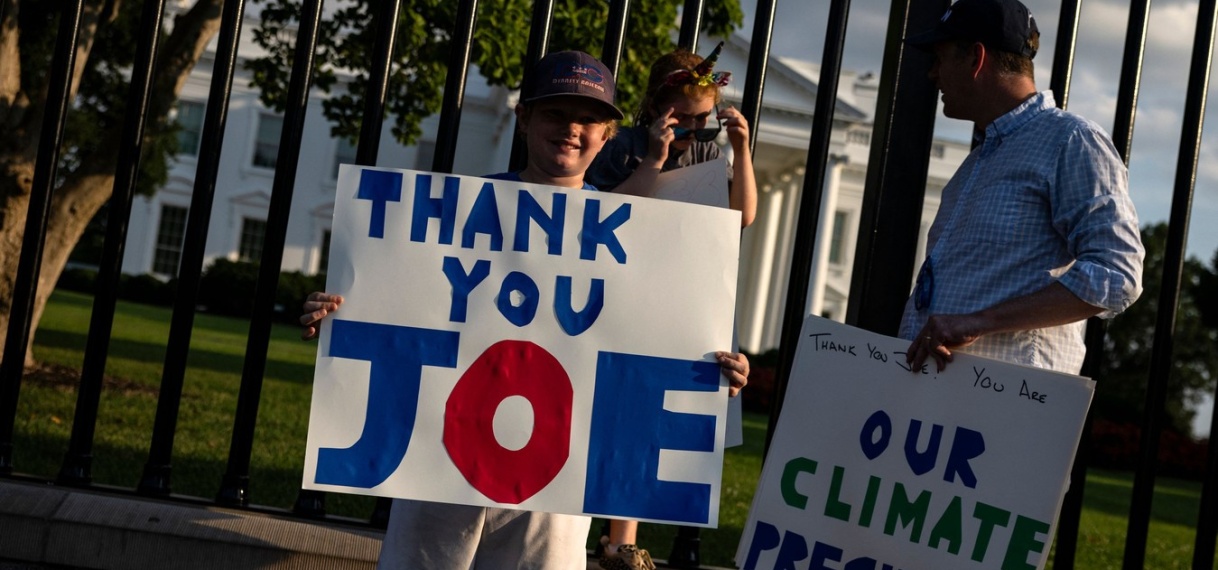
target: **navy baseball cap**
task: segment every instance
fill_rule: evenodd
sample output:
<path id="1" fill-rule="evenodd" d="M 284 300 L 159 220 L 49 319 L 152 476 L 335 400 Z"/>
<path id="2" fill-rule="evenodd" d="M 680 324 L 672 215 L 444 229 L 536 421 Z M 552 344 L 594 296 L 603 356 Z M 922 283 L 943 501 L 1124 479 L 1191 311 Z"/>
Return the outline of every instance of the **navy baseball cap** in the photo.
<path id="1" fill-rule="evenodd" d="M 534 68 L 530 81 L 522 86 L 521 101 L 526 103 L 557 96 L 574 96 L 590 98 L 603 104 L 604 108 L 614 119 L 621 120 L 625 116 L 615 105 L 615 83 L 613 75 L 605 65 L 593 56 L 579 51 L 561 51 L 548 54 L 538 61 Z"/>
<path id="2" fill-rule="evenodd" d="M 1018 0 L 959 0 L 948 8 L 934 28 L 907 38 L 906 43 L 917 48 L 927 49 L 941 42 L 960 40 L 979 42 L 991 49 L 1019 54 L 1031 59 L 1037 54 L 1030 40 L 1038 34 L 1037 25 L 1028 8 Z"/>

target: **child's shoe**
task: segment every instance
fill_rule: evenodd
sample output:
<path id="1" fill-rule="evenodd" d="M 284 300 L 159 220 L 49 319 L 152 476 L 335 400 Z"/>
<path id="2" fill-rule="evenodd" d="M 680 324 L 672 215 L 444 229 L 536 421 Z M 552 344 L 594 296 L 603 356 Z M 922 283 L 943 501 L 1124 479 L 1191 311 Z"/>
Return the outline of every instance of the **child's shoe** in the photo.
<path id="1" fill-rule="evenodd" d="M 630 544 L 620 546 L 615 554 L 610 554 L 607 547 L 599 560 L 600 567 L 605 570 L 657 570 L 647 550 L 640 549 L 635 545 Z"/>

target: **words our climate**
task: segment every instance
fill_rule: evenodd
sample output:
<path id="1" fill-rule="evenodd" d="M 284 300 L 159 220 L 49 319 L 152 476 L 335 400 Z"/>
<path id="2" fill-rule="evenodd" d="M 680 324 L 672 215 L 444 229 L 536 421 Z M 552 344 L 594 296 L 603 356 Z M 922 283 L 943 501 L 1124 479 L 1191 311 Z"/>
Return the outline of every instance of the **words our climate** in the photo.
<path id="1" fill-rule="evenodd" d="M 583 511 L 587 513 L 707 524 L 709 518 L 711 485 L 658 479 L 659 449 L 714 452 L 716 416 L 668 412 L 663 406 L 666 391 L 719 391 L 721 375 L 717 363 L 601 351 L 598 355 L 587 463 Z M 478 492 L 498 503 L 519 504 L 543 490 L 569 460 L 573 388 L 565 368 L 544 348 L 529 341 L 503 340 L 487 348 L 461 375 L 445 404 L 443 444 L 455 467 Z M 320 448 L 314 482 L 321 484 L 370 489 L 386 481 L 399 468 L 410 444 L 418 408 L 423 367 L 456 368 L 461 334 L 453 331 L 335 319 L 332 323 L 328 356 L 370 362 L 368 398 L 363 431 L 351 448 Z M 452 245 L 457 224 L 456 207 L 461 179 L 445 176 L 441 197 L 431 198 L 432 175 L 416 175 L 409 239 L 425 242 L 428 222 L 439 221 L 438 243 Z M 567 195 L 554 193 L 548 214 L 528 191 L 519 191 L 512 250 L 528 251 L 530 221 L 546 232 L 549 256 L 562 254 Z M 623 204 L 601 221 L 599 200 L 587 199 L 580 234 L 580 259 L 594 260 L 599 246 L 605 246 L 619 265 L 626 263 L 626 254 L 613 232 L 630 218 L 630 204 Z M 402 174 L 364 169 L 357 198 L 372 201 L 368 238 L 383 238 L 386 206 L 402 200 Z M 476 234 L 489 236 L 492 251 L 502 251 L 504 236 L 493 183 L 485 182 L 461 228 L 461 248 L 472 248 Z M 502 401 L 515 395 L 529 400 L 534 413 L 533 433 L 524 447 L 514 450 L 503 447 L 494 436 L 494 415 Z M 577 336 L 594 323 L 603 302 L 603 282 L 594 279 L 585 309 L 572 309 L 570 277 L 557 277 L 555 313 L 567 334 Z M 496 305 L 505 318 L 520 327 L 529 323 L 538 310 L 536 282 L 517 271 L 505 278 Z M 442 268 L 453 288 L 450 321 L 465 322 L 467 294 L 489 274 L 489 260 L 479 260 L 467 271 L 456 258 L 446 257 Z M 513 292 L 526 298 L 517 306 L 509 301 Z M 632 430 L 615 429 L 619 425 L 632 425 Z"/>
<path id="2" fill-rule="evenodd" d="M 974 562 L 992 565 L 987 558 L 996 527 L 1010 527 L 1013 512 L 979 501 L 973 501 L 967 513 L 963 497 L 956 496 L 945 497 L 923 490 L 912 497 L 906 485 L 899 481 L 888 482 L 875 475 L 868 476 L 860 505 L 849 504 L 842 497 L 857 494 L 859 477 L 848 478 L 845 467 L 834 466 L 831 474 L 820 472 L 829 478 L 823 516 L 864 528 L 879 527 L 884 534 L 894 537 L 899 526 L 907 532 L 909 541 L 935 549 L 943 548 L 958 557 L 965 542 L 965 518 L 975 519 L 977 529 L 967 556 Z M 791 529 L 781 533 L 776 525 L 758 520 L 743 569 L 754 569 L 763 553 L 777 549 L 774 568 L 795 568 L 795 563 L 811 557 L 811 569 L 875 570 L 896 568 L 867 557 L 843 561 L 843 550 L 817 540 L 810 551 L 807 538 Z M 941 474 L 942 480 L 975 489 L 978 481 L 969 462 L 985 452 L 985 443 L 981 432 L 956 426 Z M 1047 535 L 1050 527 L 1045 522 L 1016 514 L 1001 564 L 1003 570 L 1036 568 L 1026 562 L 1028 553 L 1044 551 L 1045 543 L 1038 535 Z M 926 449 L 918 450 L 918 443 L 924 423 L 910 418 L 903 445 L 905 463 L 914 475 L 923 476 L 934 473 L 939 460 L 944 427 L 933 423 Z M 867 418 L 858 434 L 861 451 L 868 460 L 875 460 L 888 450 L 893 434 L 893 422 L 888 413 L 880 409 Z M 818 475 L 818 462 L 805 457 L 795 457 L 785 464 L 781 480 L 781 494 L 785 504 L 801 511 L 807 511 L 809 498 L 795 487 L 803 475 Z M 840 566 L 829 566 L 827 562 L 847 562 Z"/>

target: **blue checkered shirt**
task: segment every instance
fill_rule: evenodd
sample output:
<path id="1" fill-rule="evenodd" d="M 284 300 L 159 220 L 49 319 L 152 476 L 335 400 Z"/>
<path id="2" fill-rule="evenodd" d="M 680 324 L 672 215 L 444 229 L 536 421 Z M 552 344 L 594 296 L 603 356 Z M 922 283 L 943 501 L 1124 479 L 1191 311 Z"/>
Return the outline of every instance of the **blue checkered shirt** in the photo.
<path id="1" fill-rule="evenodd" d="M 927 261 L 933 275 L 933 291 L 928 305 L 919 310 L 912 295 L 906 305 L 899 336 L 912 340 L 932 314 L 969 314 L 1059 282 L 1083 301 L 1102 309 L 1100 316 L 1108 319 L 1126 309 L 1141 294 L 1142 248 L 1137 218 L 1127 190 L 1127 170 L 1111 141 L 1095 123 L 1055 108 L 1051 92 L 1037 94 L 989 125 L 976 146 L 943 190 L 942 202 L 928 236 Z M 987 335 L 959 351 L 1074 374 L 1080 370 L 1085 353 L 1085 320 L 1057 327 Z"/>

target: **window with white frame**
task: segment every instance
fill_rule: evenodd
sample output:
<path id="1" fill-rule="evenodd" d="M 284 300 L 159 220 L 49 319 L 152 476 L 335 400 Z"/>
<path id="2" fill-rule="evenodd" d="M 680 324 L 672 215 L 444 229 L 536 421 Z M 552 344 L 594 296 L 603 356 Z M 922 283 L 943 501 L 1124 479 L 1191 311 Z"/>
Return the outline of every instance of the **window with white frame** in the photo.
<path id="1" fill-rule="evenodd" d="M 170 276 L 176 275 L 181 258 L 187 222 L 188 208 L 168 205 L 162 205 L 158 227 L 152 269 L 152 273 Z"/>
<path id="2" fill-rule="evenodd" d="M 175 121 L 178 128 L 177 137 L 177 154 L 181 156 L 197 156 L 199 151 L 205 107 L 204 103 L 198 102 L 181 100 L 177 102 Z"/>
<path id="3" fill-rule="evenodd" d="M 263 246 L 267 225 L 266 220 L 243 218 L 238 250 L 238 257 L 240 261 L 257 263 L 262 259 Z"/>
<path id="4" fill-rule="evenodd" d="M 839 210 L 835 212 L 829 252 L 829 262 L 833 264 L 841 264 L 843 261 L 843 240 L 849 215 L 845 212 Z"/>
<path id="5" fill-rule="evenodd" d="M 337 179 L 340 164 L 354 164 L 356 160 L 357 147 L 351 143 L 345 138 L 338 138 L 337 142 L 332 171 L 331 175 L 332 179 Z"/>
<path id="6" fill-rule="evenodd" d="M 260 114 L 259 117 L 252 164 L 259 167 L 272 168 L 276 166 L 279 144 L 283 123 L 283 117 L 267 114 Z"/>

